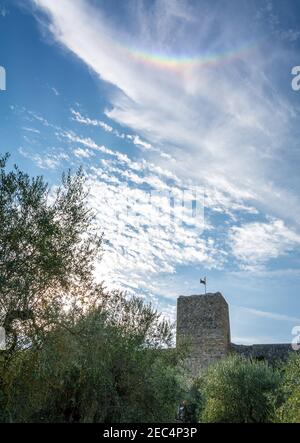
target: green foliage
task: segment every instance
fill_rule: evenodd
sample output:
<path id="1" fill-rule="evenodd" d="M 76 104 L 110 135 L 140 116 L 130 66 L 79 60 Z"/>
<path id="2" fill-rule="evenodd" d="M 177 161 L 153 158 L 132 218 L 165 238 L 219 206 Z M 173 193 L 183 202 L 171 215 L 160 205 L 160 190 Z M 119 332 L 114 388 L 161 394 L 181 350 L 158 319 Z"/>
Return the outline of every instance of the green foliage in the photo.
<path id="1" fill-rule="evenodd" d="M 77 286 L 89 288 L 91 283 L 94 260 L 100 250 L 101 238 L 93 231 L 93 216 L 86 206 L 86 197 L 82 172 L 78 171 L 73 177 L 70 173 L 63 175 L 61 185 L 52 192 L 41 177 L 31 178 L 16 166 L 11 171 L 7 171 L 7 155 L 0 158 L 0 285 L 1 289 L 0 308 L 0 322 L 6 329 L 8 350 L 5 357 L 10 358 L 18 350 L 30 345 L 37 337 L 37 332 L 43 332 L 54 322 L 58 320 L 67 302 L 71 304 L 70 295 L 75 296 L 83 292 L 73 289 Z"/>
<path id="2" fill-rule="evenodd" d="M 8 350 L 0 352 L 0 420 L 7 422 L 80 422 L 173 421 L 183 385 L 178 367 L 180 360 L 178 353 L 169 348 L 173 337 L 171 325 L 162 319 L 158 313 L 136 296 L 128 299 L 126 295 L 117 291 L 107 292 L 102 285 L 94 283 L 93 274 L 95 259 L 100 255 L 102 237 L 97 235 L 93 227 L 93 215 L 86 206 L 87 195 L 84 189 L 84 178 L 80 170 L 75 176 L 63 174 L 61 186 L 51 191 L 42 177 L 31 178 L 15 166 L 12 171 L 7 172 L 7 156 L 0 157 L 0 222 L 2 228 L 0 234 L 0 324 L 6 328 Z"/>
<path id="3" fill-rule="evenodd" d="M 99 308 L 80 320 L 70 330 L 59 326 L 48 334 L 41 349 L 32 348 L 25 352 L 14 362 L 14 366 L 6 380 L 6 421 L 17 422 L 164 422 L 173 421 L 176 413 L 176 408 L 181 397 L 183 384 L 178 369 L 179 357 L 174 350 L 158 348 L 158 341 L 162 344 L 169 340 L 169 332 L 166 322 L 159 320 L 159 315 L 148 306 L 140 302 L 137 311 L 137 299 L 129 300 L 116 294 L 109 297 L 110 305 L 115 307 L 120 317 L 125 316 L 135 320 L 136 326 L 132 329 L 125 323 L 120 322 L 120 318 L 107 317 L 105 310 Z M 159 327 L 152 331 L 153 322 Z M 143 324 L 144 320 L 148 321 L 148 329 Z"/>
<path id="4" fill-rule="evenodd" d="M 200 392 L 198 388 L 198 383 L 193 383 L 190 387 L 186 393 L 183 401 L 181 402 L 180 407 L 179 417 L 180 421 L 187 423 L 197 423 L 199 420 L 200 413 L 202 409 L 202 397 Z"/>
<path id="5" fill-rule="evenodd" d="M 201 405 L 200 422 L 225 422 L 248 423 L 269 422 L 273 420 L 279 394 L 280 374 L 271 368 L 264 362 L 251 361 L 238 356 L 230 356 L 207 369 L 196 383 L 201 399 Z"/>
<path id="6" fill-rule="evenodd" d="M 278 421 L 289 423 L 300 423 L 300 355 L 297 353 L 292 353 L 287 363 L 283 368 L 283 375 L 282 388 L 284 397 L 284 401 L 281 407 L 279 407 L 277 411 L 277 415 Z"/>

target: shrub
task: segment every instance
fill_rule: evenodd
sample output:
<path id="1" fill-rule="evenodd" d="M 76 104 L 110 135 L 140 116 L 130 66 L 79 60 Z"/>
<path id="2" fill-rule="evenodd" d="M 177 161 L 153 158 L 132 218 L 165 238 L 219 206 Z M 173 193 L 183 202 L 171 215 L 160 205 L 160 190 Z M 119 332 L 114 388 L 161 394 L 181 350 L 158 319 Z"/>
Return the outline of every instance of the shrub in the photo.
<path id="1" fill-rule="evenodd" d="M 277 417 L 279 421 L 283 422 L 296 423 L 300 423 L 300 358 L 299 354 L 293 353 L 290 357 L 287 363 L 283 368 L 283 377 L 282 388 L 283 392 L 284 400 L 283 404 L 278 408 L 277 413 Z"/>
<path id="2" fill-rule="evenodd" d="M 141 327 L 129 334 L 128 327 L 108 321 L 104 313 L 99 310 L 91 313 L 69 330 L 59 327 L 51 331 L 45 339 L 41 349 L 32 348 L 20 354 L 19 360 L 15 360 L 6 379 L 6 421 L 19 422 L 173 422 L 175 417 L 177 406 L 182 395 L 182 381 L 178 367 L 178 358 L 175 351 L 148 345 L 149 334 L 145 334 L 142 340 Z M 145 313 L 149 315 L 149 307 L 140 305 L 140 311 L 133 312 L 137 325 Z M 127 307 L 127 313 L 136 306 L 129 301 Z"/>
<path id="3" fill-rule="evenodd" d="M 200 422 L 218 422 L 245 423 L 268 422 L 272 421 L 274 417 L 274 413 L 278 399 L 280 379 L 280 373 L 271 368 L 264 362 L 253 361 L 237 356 L 230 356 L 207 369 L 196 383 L 199 392 L 201 397 L 201 403 Z"/>

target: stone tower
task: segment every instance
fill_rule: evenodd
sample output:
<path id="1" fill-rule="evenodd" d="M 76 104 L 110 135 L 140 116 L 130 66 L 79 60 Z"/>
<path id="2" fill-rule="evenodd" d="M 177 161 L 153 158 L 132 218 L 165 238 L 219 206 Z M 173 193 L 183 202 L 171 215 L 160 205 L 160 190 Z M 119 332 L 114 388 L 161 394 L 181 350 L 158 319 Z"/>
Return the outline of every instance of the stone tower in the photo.
<path id="1" fill-rule="evenodd" d="M 191 378 L 195 378 L 201 369 L 205 368 L 210 364 L 226 356 L 230 350 L 230 328 L 228 304 L 220 292 L 202 295 L 180 296 L 177 301 L 177 346 L 184 346 L 188 348 L 187 369 L 190 374 Z"/>

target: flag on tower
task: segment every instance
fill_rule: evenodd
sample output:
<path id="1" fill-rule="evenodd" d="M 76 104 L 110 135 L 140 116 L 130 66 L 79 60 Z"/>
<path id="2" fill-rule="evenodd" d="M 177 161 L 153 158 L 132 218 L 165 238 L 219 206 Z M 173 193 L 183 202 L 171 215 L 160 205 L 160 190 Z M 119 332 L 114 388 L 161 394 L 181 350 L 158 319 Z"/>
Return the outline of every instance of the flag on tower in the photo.
<path id="1" fill-rule="evenodd" d="M 206 293 L 206 287 L 207 281 L 205 276 L 202 280 L 200 277 L 200 284 L 204 284 L 205 286 L 205 295 Z"/>

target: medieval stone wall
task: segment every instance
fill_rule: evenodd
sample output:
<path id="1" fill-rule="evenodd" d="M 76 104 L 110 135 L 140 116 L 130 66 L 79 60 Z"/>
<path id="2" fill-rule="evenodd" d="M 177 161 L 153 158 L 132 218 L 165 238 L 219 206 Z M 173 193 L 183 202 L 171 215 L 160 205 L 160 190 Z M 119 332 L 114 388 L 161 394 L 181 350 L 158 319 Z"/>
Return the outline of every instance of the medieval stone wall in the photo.
<path id="1" fill-rule="evenodd" d="M 278 364 L 278 362 L 287 360 L 291 352 L 295 352 L 292 348 L 291 344 L 264 344 L 244 345 L 240 345 L 232 344 L 231 346 L 232 352 L 236 353 L 245 357 L 268 362 L 269 364 L 274 365 Z"/>

